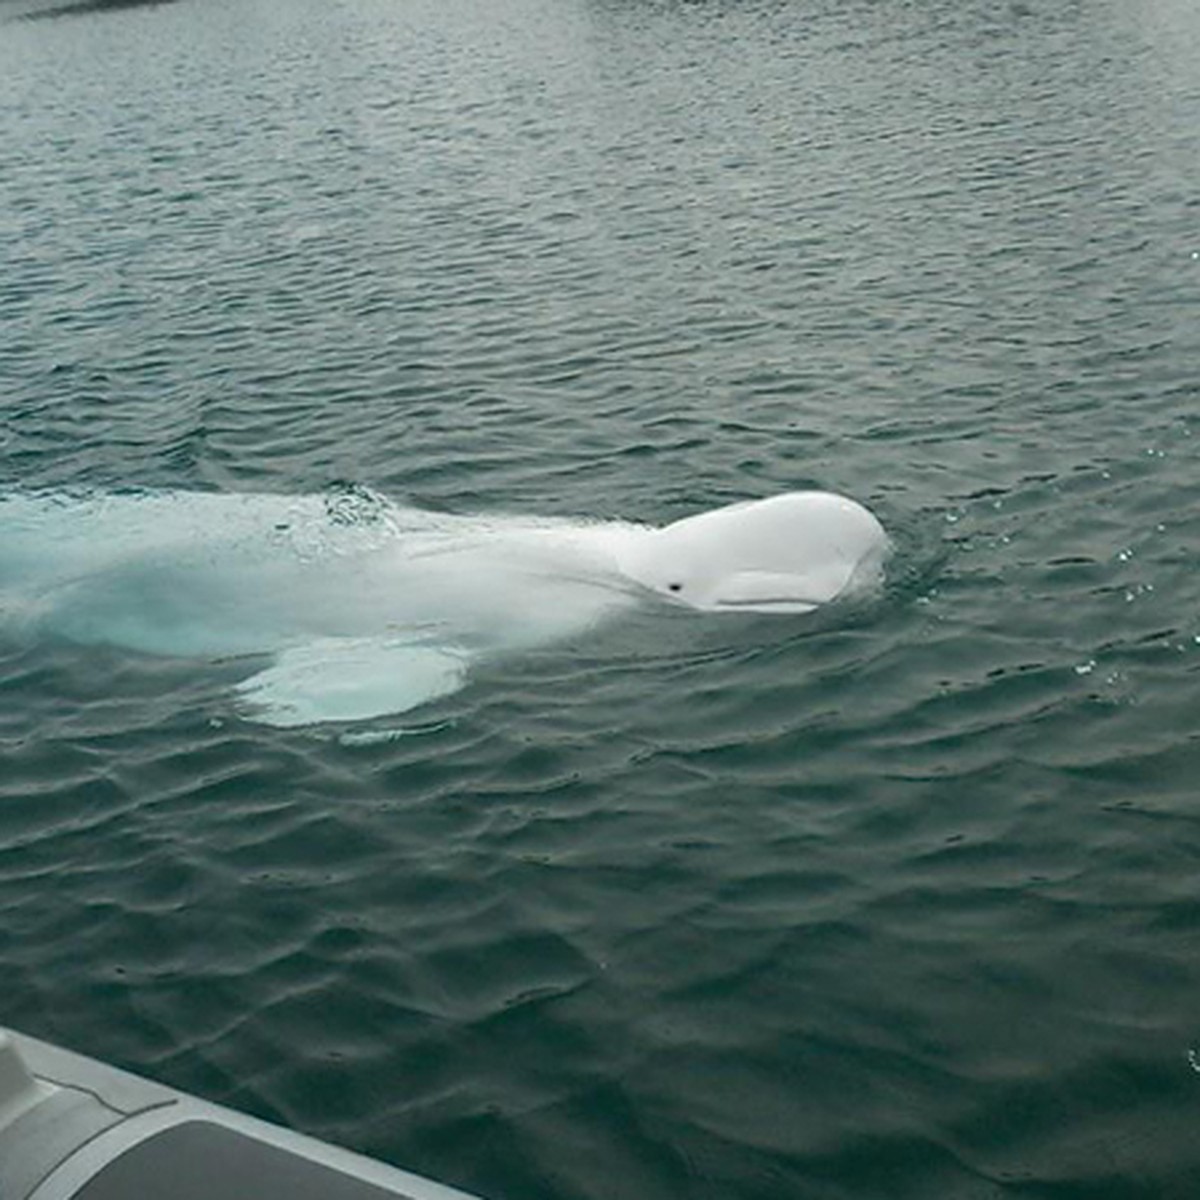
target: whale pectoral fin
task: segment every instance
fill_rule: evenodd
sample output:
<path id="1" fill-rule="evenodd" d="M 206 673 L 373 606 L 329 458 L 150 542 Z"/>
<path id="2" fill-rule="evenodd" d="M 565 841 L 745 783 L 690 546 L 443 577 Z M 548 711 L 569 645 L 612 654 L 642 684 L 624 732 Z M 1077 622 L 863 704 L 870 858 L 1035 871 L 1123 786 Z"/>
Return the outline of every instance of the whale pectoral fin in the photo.
<path id="1" fill-rule="evenodd" d="M 243 681 L 236 689 L 245 714 L 252 719 L 275 727 L 294 727 L 322 722 L 351 721 L 404 712 L 459 689 L 464 682 L 468 664 L 466 655 L 455 649 L 422 643 L 371 639 L 326 639 L 281 651 L 273 665 Z"/>

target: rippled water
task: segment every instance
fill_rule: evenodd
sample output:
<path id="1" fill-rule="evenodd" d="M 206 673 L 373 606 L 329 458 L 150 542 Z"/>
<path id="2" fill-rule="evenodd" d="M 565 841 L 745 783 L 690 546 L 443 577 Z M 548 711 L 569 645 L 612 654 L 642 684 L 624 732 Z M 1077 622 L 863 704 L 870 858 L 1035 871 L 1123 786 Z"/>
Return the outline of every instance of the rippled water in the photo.
<path id="1" fill-rule="evenodd" d="M 815 620 L 731 617 L 683 637 L 636 619 L 488 668 L 467 689 L 400 720 L 295 731 L 248 724 L 228 706 L 237 663 L 196 664 L 47 641 L 0 644 L 0 1020 L 493 1198 L 1190 1198 L 1200 1189 L 1200 801 L 1200 615 L 1198 474 L 1200 13 L 1186 0 L 999 3 L 897 0 L 386 0 L 124 3 L 0 0 L 0 486 L 309 491 L 361 484 L 433 509 L 669 520 L 728 500 L 820 485 L 871 503 L 899 545 L 882 599 Z"/>

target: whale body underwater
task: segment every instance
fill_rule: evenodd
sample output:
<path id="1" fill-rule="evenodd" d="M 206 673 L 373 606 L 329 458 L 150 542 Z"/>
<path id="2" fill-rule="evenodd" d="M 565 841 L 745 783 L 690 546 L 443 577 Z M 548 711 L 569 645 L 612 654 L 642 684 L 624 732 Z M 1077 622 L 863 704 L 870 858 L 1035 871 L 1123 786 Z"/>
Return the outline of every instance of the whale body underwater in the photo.
<path id="1" fill-rule="evenodd" d="M 876 517 L 854 500 L 826 492 L 794 492 L 728 505 L 659 527 L 629 522 L 510 516 L 460 516 L 418 510 L 363 489 L 311 495 L 235 494 L 172 491 L 15 493 L 0 495 L 0 626 L 8 637 L 107 645 L 155 655 L 217 659 L 251 655 L 248 678 L 237 686 L 239 709 L 251 719 L 283 727 L 402 713 L 461 687 L 475 661 L 566 639 L 639 604 L 669 604 L 706 612 L 805 613 L 878 582 L 890 542 Z"/>

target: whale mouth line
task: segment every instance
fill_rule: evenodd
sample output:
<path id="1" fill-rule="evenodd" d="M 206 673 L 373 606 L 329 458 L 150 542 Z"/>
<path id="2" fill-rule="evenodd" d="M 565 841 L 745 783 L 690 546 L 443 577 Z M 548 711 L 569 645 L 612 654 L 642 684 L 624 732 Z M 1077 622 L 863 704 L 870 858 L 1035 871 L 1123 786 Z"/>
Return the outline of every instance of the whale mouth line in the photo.
<path id="1" fill-rule="evenodd" d="M 798 596 L 759 597 L 751 600 L 717 599 L 714 603 L 717 607 L 738 610 L 794 609 L 798 611 L 808 611 L 819 606 L 820 601 Z"/>

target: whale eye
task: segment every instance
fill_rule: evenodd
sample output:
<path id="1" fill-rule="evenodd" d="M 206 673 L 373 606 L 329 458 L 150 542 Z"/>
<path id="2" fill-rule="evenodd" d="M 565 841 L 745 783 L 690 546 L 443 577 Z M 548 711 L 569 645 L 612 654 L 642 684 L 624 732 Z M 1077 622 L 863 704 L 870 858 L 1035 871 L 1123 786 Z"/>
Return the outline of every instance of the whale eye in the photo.
<path id="1" fill-rule="evenodd" d="M 677 583 L 670 583 L 668 587 L 670 591 L 676 593 L 680 592 L 682 588 L 682 584 L 675 582 Z"/>

